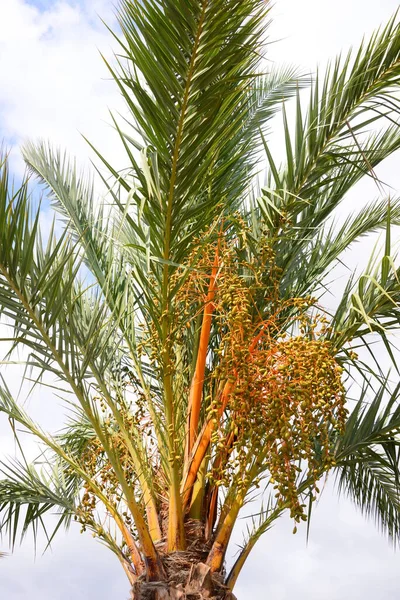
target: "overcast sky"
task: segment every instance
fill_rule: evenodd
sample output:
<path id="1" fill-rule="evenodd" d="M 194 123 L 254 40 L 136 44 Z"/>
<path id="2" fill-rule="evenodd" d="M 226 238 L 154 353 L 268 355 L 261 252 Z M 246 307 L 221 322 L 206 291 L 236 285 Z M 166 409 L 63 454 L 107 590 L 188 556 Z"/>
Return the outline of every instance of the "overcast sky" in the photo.
<path id="1" fill-rule="evenodd" d="M 107 0 L 0 0 L 0 136 L 12 149 L 12 166 L 16 175 L 20 177 L 23 167 L 17 147 L 27 138 L 47 138 L 76 155 L 83 164 L 88 164 L 89 151 L 81 137 L 80 131 L 117 160 L 122 156 L 109 125 L 108 109 L 120 109 L 121 103 L 115 87 L 110 81 L 99 54 L 111 55 L 114 42 L 96 15 L 113 24 L 112 3 Z M 294 537 L 291 532 L 294 525 L 283 518 L 258 544 L 239 581 L 236 592 L 239 600 L 334 600 L 350 598 L 354 600 L 397 600 L 400 596 L 400 555 L 394 551 L 372 523 L 364 520 L 346 499 L 338 500 L 329 481 L 313 517 L 309 545 L 305 544 L 305 527 Z M 128 598 L 128 585 L 115 557 L 89 537 L 73 529 L 66 535 L 60 534 L 51 551 L 42 556 L 40 547 L 35 562 L 31 540 L 11 556 L 0 561 L 0 598 L 6 600 L 121 600 Z M 400 3 L 394 0 L 338 0 L 331 2 L 320 0 L 276 0 L 273 13 L 275 22 L 270 31 L 271 39 L 281 41 L 271 46 L 270 60 L 295 63 L 310 71 L 340 51 L 358 43 L 364 33 L 368 34 L 394 12 Z M 30 401 L 30 412 L 46 426 L 51 427 L 59 420 L 60 408 L 46 391 Z M 379 172 L 394 192 L 400 190 L 399 159 L 397 154 Z M 350 204 L 361 206 L 365 199 L 376 197 L 376 191 L 362 183 L 351 197 Z M 0 418 L 0 453 L 12 452 L 13 444 L 7 432 L 5 420 Z M 19 371 L 15 367 L 4 374 L 11 383 L 18 381 Z M 356 264 L 360 257 L 360 252 L 354 251 L 349 261 Z M 241 532 L 237 530 L 234 542 L 241 543 Z"/>

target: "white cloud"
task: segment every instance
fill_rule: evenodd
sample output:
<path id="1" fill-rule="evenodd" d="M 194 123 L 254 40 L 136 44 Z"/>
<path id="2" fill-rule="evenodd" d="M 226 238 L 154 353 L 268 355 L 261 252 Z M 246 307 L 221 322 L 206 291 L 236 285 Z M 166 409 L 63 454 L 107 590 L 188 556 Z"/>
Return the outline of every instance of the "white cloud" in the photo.
<path id="1" fill-rule="evenodd" d="M 371 521 L 366 521 L 345 498 L 336 500 L 331 481 L 313 512 L 309 543 L 306 547 L 305 525 L 301 526 L 297 534 L 292 534 L 293 526 L 289 519 L 283 518 L 255 547 L 253 556 L 245 567 L 241 578 L 238 582 L 237 593 L 239 599 L 257 598 L 272 598 L 276 600 L 334 600 L 351 598 L 355 600 L 369 600 L 381 598 L 396 600 L 399 595 L 400 583 L 399 558 Z"/>
<path id="2" fill-rule="evenodd" d="M 13 144 L 15 150 L 25 138 L 45 138 L 77 155 L 85 163 L 90 152 L 81 136 L 82 132 L 96 144 L 106 147 L 110 146 L 113 135 L 111 128 L 105 124 L 110 122 L 108 110 L 121 106 L 119 96 L 111 82 L 109 73 L 99 54 L 100 49 L 109 60 L 112 55 L 111 48 L 114 41 L 96 15 L 96 10 L 110 17 L 110 4 L 103 1 L 80 5 L 63 1 L 51 3 L 48 9 L 42 12 L 22 0 L 7 0 L 2 12 L 0 23 L 0 135 Z"/>
<path id="3" fill-rule="evenodd" d="M 347 51 L 352 45 L 357 46 L 364 34 L 369 34 L 392 16 L 398 8 L 398 0 L 380 0 L 379 4 L 374 0 L 337 0 L 333 3 L 325 0 L 304 0 L 300 2 L 293 0 L 278 0 L 274 3 L 271 41 L 282 40 L 279 44 L 272 44 L 270 50 L 271 59 L 279 61 L 288 61 L 312 70 L 318 65 L 324 64 L 328 59 L 337 55 L 342 51 Z"/>

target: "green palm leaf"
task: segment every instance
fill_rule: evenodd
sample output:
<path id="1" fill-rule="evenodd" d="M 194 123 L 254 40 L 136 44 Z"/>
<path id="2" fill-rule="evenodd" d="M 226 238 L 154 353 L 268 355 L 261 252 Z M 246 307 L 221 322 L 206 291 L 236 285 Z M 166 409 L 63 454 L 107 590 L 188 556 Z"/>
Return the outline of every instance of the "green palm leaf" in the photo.
<path id="1" fill-rule="evenodd" d="M 400 426 L 400 413 L 398 401 L 400 389 L 398 385 L 392 393 L 388 394 L 386 381 L 368 404 L 369 396 L 364 388 L 360 398 L 348 420 L 345 432 L 338 445 L 336 453 L 337 461 L 337 483 L 339 491 L 350 497 L 365 515 L 373 517 L 377 524 L 397 544 L 400 533 L 400 487 L 400 461 L 398 433 Z"/>

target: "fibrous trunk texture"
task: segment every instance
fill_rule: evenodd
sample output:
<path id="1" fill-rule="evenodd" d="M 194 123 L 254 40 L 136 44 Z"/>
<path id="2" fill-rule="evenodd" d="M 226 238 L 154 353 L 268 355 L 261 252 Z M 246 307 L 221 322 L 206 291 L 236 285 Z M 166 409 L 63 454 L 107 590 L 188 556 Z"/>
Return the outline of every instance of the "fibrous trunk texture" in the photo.
<path id="1" fill-rule="evenodd" d="M 166 581 L 154 582 L 147 582 L 138 578 L 131 591 L 131 600 L 236 600 L 233 594 L 223 584 L 219 575 L 211 573 L 209 567 L 203 562 L 192 563 L 192 556 L 190 552 L 177 552 L 168 555 L 165 559 L 164 564 L 166 568 L 167 576 Z"/>
<path id="2" fill-rule="evenodd" d="M 225 579 L 225 572 L 212 573 L 206 562 L 211 546 L 211 540 L 206 540 L 204 524 L 200 521 L 189 519 L 185 523 L 185 531 L 187 546 L 186 551 L 166 552 L 166 536 L 156 544 L 165 576 L 162 581 L 147 581 L 144 575 L 139 577 L 132 587 L 130 600 L 237 600 L 224 583 Z M 167 528 L 163 522 L 163 533 Z"/>

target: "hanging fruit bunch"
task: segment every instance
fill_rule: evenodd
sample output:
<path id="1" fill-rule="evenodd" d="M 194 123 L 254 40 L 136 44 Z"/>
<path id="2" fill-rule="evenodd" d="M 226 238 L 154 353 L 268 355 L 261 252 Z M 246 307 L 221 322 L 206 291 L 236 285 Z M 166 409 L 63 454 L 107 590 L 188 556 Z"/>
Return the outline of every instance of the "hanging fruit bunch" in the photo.
<path id="1" fill-rule="evenodd" d="M 106 456 L 104 446 L 97 436 L 87 441 L 79 460 L 82 467 L 94 482 L 106 499 L 110 508 L 116 511 L 121 507 L 123 495 L 113 466 Z M 103 435 L 107 441 L 108 446 L 112 447 L 114 454 L 118 456 L 126 477 L 133 489 L 135 489 L 138 478 L 129 450 L 122 434 L 118 423 L 102 397 L 95 397 L 94 401 L 98 402 L 100 410 L 103 414 Z M 95 531 L 94 535 L 99 535 L 98 518 L 96 511 L 98 503 L 95 495 L 89 483 L 85 482 L 83 486 L 83 492 L 80 503 L 77 508 L 75 518 L 82 526 L 81 533 L 89 528 Z M 126 405 L 121 402 L 119 406 L 119 418 L 126 431 L 131 430 L 131 438 L 135 437 L 134 430 L 140 430 L 146 440 L 149 427 L 143 416 L 144 412 L 142 399 L 137 397 L 134 407 Z M 132 518 L 126 508 L 122 507 L 122 514 L 124 523 L 132 535 L 135 535 Z"/>
<path id="2" fill-rule="evenodd" d="M 268 472 L 276 493 L 278 504 L 288 506 L 292 517 L 297 521 L 305 517 L 298 490 L 298 475 L 302 472 L 313 481 L 314 492 L 321 473 L 333 466 L 332 435 L 343 430 L 346 416 L 342 369 L 335 359 L 334 350 L 326 338 L 327 320 L 315 310 L 315 299 L 281 298 L 279 293 L 280 271 L 275 262 L 271 243 L 265 238 L 254 258 L 243 257 L 240 249 L 240 235 L 246 235 L 244 227 L 239 236 L 219 235 L 218 239 L 204 247 L 201 258 L 192 257 L 192 267 L 186 273 L 186 279 L 180 293 L 180 313 L 182 321 L 188 322 L 196 310 L 200 310 L 209 299 L 210 274 L 212 270 L 215 283 L 212 300 L 214 329 L 214 346 L 204 383 L 206 417 L 215 423 L 212 435 L 208 478 L 213 485 L 234 486 L 238 493 L 246 492 L 251 481 L 257 485 L 262 473 Z M 259 472 L 254 478 L 254 456 L 258 456 Z M 258 305 L 265 307 L 261 315 Z"/>

